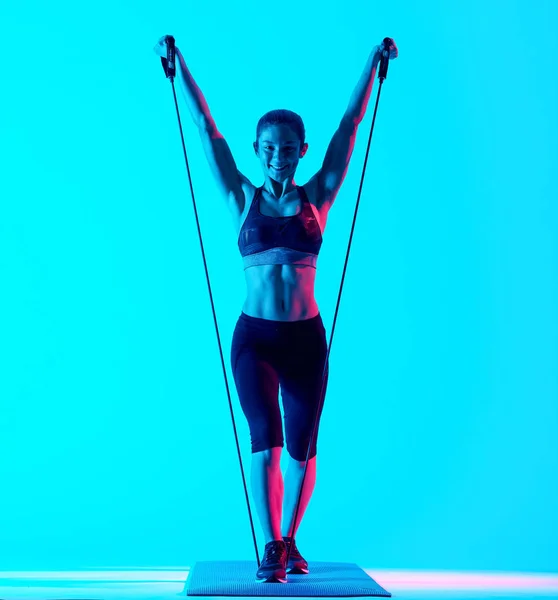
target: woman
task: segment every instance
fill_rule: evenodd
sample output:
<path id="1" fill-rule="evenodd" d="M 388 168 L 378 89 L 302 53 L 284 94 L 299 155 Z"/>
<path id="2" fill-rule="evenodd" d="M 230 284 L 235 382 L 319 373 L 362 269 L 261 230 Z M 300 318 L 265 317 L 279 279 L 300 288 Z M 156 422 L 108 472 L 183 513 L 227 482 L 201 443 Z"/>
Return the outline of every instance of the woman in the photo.
<path id="1" fill-rule="evenodd" d="M 266 181 L 257 188 L 238 170 L 227 143 L 217 128 L 204 97 L 187 67 L 181 51 L 176 47 L 176 75 L 193 119 L 198 128 L 206 156 L 219 189 L 231 213 L 239 235 L 238 244 L 243 259 L 247 290 L 247 296 L 232 338 L 231 364 L 239 399 L 250 428 L 252 451 L 251 480 L 253 495 L 266 542 L 264 555 L 255 579 L 264 582 L 287 582 L 286 573 L 308 573 L 308 564 L 297 549 L 294 539 L 313 491 L 316 475 L 316 439 L 311 449 L 297 522 L 294 518 L 315 417 L 319 405 L 327 348 L 325 331 L 314 295 L 316 264 L 329 212 L 346 174 L 359 125 L 364 115 L 384 45 L 374 47 L 340 124 L 330 143 L 321 169 L 303 186 L 296 186 L 294 177 L 299 161 L 308 151 L 303 122 L 297 114 L 287 110 L 275 110 L 264 115 L 258 122 L 254 147 Z M 289 462 L 284 481 L 279 466 L 284 441 L 278 397 L 280 386 L 284 411 L 285 433 Z M 167 57 L 165 35 L 155 46 L 156 55 Z M 396 58 L 399 51 L 391 39 L 389 50 L 391 58 Z M 285 559 L 290 545 L 290 558 L 287 566 Z M 326 368 L 324 394 L 327 384 Z"/>

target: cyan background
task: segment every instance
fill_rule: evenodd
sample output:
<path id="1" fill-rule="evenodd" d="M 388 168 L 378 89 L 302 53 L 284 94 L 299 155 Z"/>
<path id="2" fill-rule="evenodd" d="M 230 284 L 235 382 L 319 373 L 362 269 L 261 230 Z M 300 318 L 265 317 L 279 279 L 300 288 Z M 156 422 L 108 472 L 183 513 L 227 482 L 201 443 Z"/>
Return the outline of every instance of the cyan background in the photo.
<path id="1" fill-rule="evenodd" d="M 558 87 L 556 79 L 558 3 L 549 1 L 373 2 L 145 2 L 47 3 L 29 0 L 1 5 L 0 18 L 2 38 L 0 276 L 0 564 L 5 568 L 73 568 L 90 566 L 190 565 L 199 560 L 255 557 L 171 88 L 152 49 L 160 36 L 173 33 L 241 170 L 258 186 L 264 180 L 252 148 L 257 120 L 267 110 L 287 107 L 303 116 L 310 148 L 296 175 L 303 185 L 317 170 L 373 46 L 391 35 L 401 50 L 384 83 L 332 352 L 330 382 L 320 434 L 316 491 L 298 535 L 299 546 L 309 560 L 344 560 L 379 568 L 557 571 L 558 567 L 558 274 L 557 229 Z M 246 291 L 233 223 L 211 177 L 197 133 L 180 94 L 181 113 L 245 466 L 250 462 L 249 438 L 229 367 L 230 340 Z M 332 210 L 318 265 L 316 294 L 329 338 L 377 89 L 376 80 L 345 183 Z"/>

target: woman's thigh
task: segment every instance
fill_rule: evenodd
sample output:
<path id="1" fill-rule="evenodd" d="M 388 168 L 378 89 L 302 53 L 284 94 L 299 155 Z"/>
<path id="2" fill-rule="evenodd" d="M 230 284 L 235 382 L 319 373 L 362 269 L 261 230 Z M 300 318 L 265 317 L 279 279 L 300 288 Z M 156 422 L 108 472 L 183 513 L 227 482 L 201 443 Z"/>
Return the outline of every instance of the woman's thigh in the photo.
<path id="1" fill-rule="evenodd" d="M 276 362 L 273 355 L 277 348 L 269 339 L 267 331 L 261 327 L 253 328 L 248 320 L 239 320 L 233 336 L 231 351 L 231 364 L 236 387 L 242 409 L 249 426 L 253 453 L 274 447 L 283 446 L 283 433 L 279 403 L 279 379 Z"/>
<path id="2" fill-rule="evenodd" d="M 290 348 L 285 353 L 285 360 L 279 375 L 285 422 L 285 433 L 288 453 L 296 460 L 305 461 L 316 416 L 320 419 L 328 382 L 329 370 L 324 368 L 327 354 L 327 339 L 321 319 L 316 319 L 312 324 L 308 323 L 292 336 Z M 317 453 L 317 432 L 309 455 L 312 459 Z"/>

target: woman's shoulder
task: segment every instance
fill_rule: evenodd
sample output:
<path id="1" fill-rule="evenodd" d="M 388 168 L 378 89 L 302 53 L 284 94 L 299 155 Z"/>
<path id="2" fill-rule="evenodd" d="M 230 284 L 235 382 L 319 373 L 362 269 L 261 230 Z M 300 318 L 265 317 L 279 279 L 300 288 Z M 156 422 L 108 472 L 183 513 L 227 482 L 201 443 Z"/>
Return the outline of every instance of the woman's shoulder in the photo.
<path id="1" fill-rule="evenodd" d="M 313 176 L 308 182 L 303 185 L 299 186 L 304 192 L 310 204 L 316 208 L 319 208 L 320 203 L 320 199 L 318 191 L 317 180 L 317 176 Z"/>
<path id="2" fill-rule="evenodd" d="M 244 207 L 250 206 L 254 198 L 256 193 L 259 188 L 252 183 L 248 178 L 239 172 L 241 183 L 241 187 L 244 195 L 245 203 Z"/>
<path id="3" fill-rule="evenodd" d="M 318 174 L 316 174 L 305 184 L 301 187 L 306 195 L 320 226 L 322 233 L 324 233 L 329 211 L 325 202 L 323 193 L 321 193 L 318 184 Z"/>

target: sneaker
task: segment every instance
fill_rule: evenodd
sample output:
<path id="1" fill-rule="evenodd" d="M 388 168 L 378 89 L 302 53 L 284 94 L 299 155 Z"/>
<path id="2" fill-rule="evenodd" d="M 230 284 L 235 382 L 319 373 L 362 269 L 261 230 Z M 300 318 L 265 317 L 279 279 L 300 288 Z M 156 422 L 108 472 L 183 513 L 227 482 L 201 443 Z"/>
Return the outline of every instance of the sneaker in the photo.
<path id="1" fill-rule="evenodd" d="M 280 540 L 275 540 L 265 544 L 264 556 L 256 575 L 256 582 L 277 583 L 287 583 L 286 570 L 286 560 L 287 554 L 285 542 Z"/>
<path id="2" fill-rule="evenodd" d="M 291 548 L 287 568 L 289 574 L 308 574 L 309 572 L 308 562 L 303 558 L 299 551 L 293 538 L 289 537 L 283 537 L 288 555 L 289 545 Z"/>

